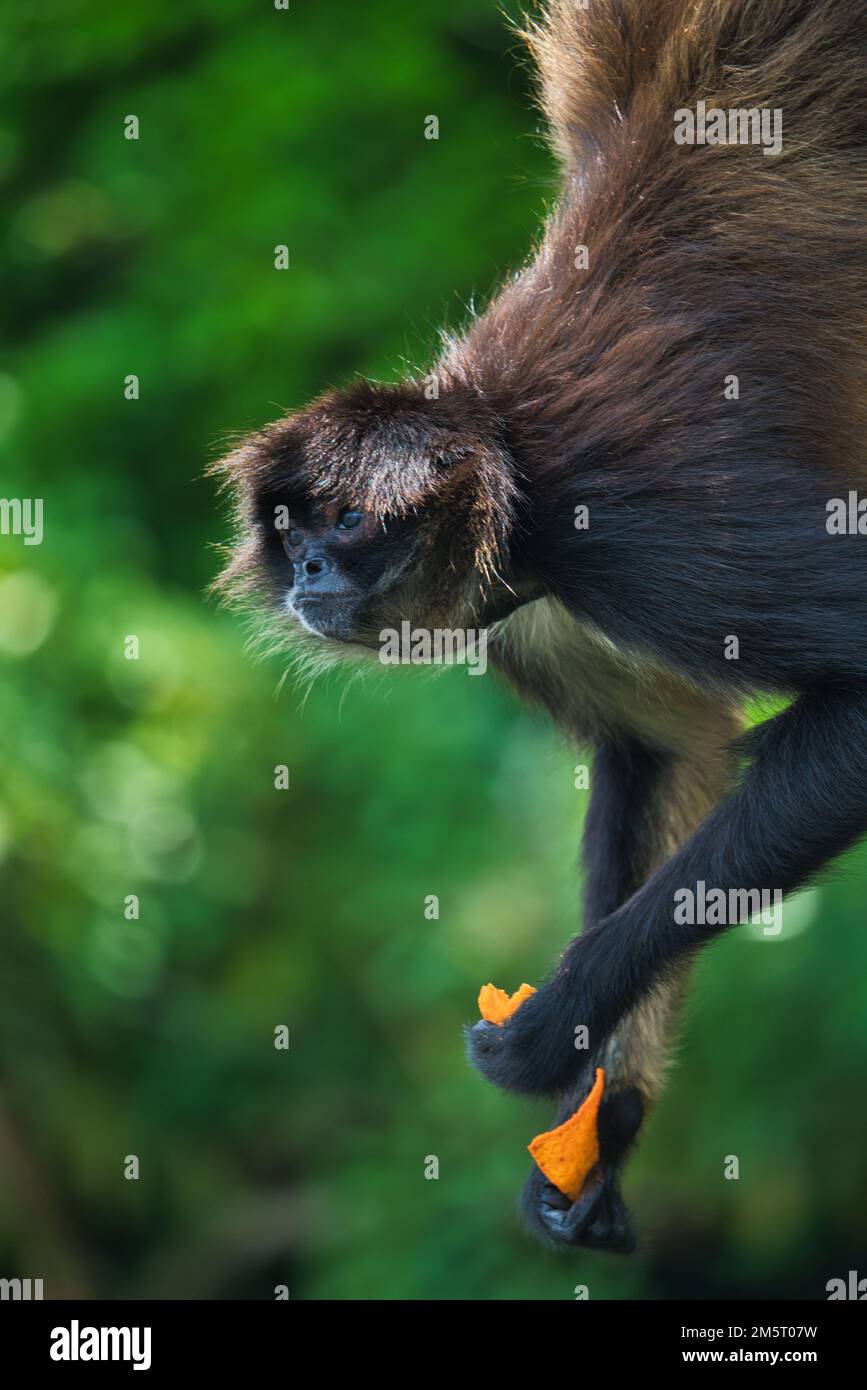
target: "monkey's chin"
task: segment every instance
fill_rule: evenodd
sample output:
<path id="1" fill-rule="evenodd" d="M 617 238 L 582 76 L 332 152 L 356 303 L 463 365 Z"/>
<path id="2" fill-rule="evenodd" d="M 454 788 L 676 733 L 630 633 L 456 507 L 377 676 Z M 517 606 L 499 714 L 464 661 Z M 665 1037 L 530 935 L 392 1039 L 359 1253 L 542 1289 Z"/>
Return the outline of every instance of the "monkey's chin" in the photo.
<path id="1" fill-rule="evenodd" d="M 286 612 L 306 633 L 323 640 L 345 644 L 355 644 L 358 640 L 353 625 L 354 605 L 343 602 L 336 602 L 323 598 L 308 598 L 296 603 L 288 595 L 285 601 Z"/>

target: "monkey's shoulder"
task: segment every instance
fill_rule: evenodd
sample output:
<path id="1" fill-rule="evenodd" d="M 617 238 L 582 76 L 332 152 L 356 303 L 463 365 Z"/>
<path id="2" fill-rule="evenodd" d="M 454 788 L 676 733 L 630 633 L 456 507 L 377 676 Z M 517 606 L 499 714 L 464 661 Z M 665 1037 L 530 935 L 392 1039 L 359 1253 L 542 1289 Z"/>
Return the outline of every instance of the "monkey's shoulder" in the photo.
<path id="1" fill-rule="evenodd" d="M 736 720 L 739 700 L 733 692 L 703 689 L 648 650 L 615 642 L 595 625 L 577 619 L 555 598 L 541 598 L 524 606 L 492 629 L 488 649 L 492 661 L 524 698 L 545 707 L 559 725 L 581 739 L 627 731 L 663 747 L 681 747 L 692 731 L 699 732 L 710 722 Z"/>

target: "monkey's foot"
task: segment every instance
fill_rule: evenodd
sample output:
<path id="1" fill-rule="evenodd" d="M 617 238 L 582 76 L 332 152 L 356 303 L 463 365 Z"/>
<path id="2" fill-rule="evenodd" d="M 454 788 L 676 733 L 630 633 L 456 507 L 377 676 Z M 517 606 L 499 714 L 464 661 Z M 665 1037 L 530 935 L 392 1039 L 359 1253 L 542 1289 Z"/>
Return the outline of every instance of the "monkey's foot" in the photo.
<path id="1" fill-rule="evenodd" d="M 636 1243 L 628 1212 L 615 1177 L 606 1175 L 599 1169 L 589 1177 L 580 1196 L 574 1202 L 560 1191 L 534 1166 L 522 1195 L 521 1204 L 529 1229 L 546 1243 L 565 1246 L 580 1246 L 626 1254 L 634 1252 Z"/>
<path id="2" fill-rule="evenodd" d="M 561 1125 L 533 1141 L 529 1149 L 537 1161 L 522 1195 L 522 1206 L 530 1229 L 547 1243 L 632 1253 L 636 1243 L 628 1212 L 620 1192 L 618 1174 L 642 1123 L 644 1107 L 639 1091 L 633 1087 L 602 1098 L 603 1072 L 597 1069 L 594 1086 L 573 1115 L 577 1095 L 567 1099 L 560 1113 Z"/>

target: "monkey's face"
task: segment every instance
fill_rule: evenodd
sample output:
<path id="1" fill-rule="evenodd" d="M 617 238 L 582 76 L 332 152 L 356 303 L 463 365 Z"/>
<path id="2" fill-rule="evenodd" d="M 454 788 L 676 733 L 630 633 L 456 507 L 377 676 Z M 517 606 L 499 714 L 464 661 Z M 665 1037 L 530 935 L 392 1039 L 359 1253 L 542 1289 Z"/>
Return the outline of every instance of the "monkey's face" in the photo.
<path id="1" fill-rule="evenodd" d="M 270 591 L 278 612 L 313 636 L 363 646 L 374 645 L 384 624 L 388 605 L 410 565 L 412 526 L 400 518 L 378 516 L 363 508 L 288 493 L 276 500 L 273 490 L 266 486 L 257 499 L 259 513 L 259 562 L 267 571 Z"/>
<path id="2" fill-rule="evenodd" d="M 220 585 L 264 603 L 277 623 L 335 643 L 378 649 L 384 633 L 406 621 L 421 628 L 476 628 L 500 615 L 513 598 L 508 581 L 508 547 L 515 487 L 510 462 L 460 400 L 428 402 L 416 387 L 387 388 L 362 385 L 334 394 L 254 435 L 218 467 L 235 493 L 241 535 Z"/>

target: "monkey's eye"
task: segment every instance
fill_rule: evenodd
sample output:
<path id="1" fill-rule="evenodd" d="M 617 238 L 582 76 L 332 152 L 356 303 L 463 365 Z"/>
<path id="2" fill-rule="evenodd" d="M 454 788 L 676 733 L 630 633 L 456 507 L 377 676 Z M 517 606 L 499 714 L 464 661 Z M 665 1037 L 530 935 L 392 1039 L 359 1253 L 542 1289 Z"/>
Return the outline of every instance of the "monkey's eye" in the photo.
<path id="1" fill-rule="evenodd" d="M 343 513 L 337 524 L 337 529 L 351 530 L 360 525 L 363 520 L 363 513 L 355 510 L 350 510 Z"/>
<path id="2" fill-rule="evenodd" d="M 292 528 L 281 533 L 281 537 L 284 550 L 288 551 L 298 546 L 301 542 L 303 538 L 303 532 L 298 528 Z"/>

